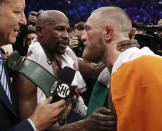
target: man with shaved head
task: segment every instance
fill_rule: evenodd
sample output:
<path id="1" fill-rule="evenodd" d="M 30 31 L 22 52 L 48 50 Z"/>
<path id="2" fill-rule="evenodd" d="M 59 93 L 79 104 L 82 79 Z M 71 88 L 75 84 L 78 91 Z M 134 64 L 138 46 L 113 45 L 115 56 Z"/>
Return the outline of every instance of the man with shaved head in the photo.
<path id="1" fill-rule="evenodd" d="M 68 44 L 68 35 L 67 31 L 69 28 L 69 23 L 68 19 L 62 12 L 58 11 L 54 11 L 50 10 L 52 11 L 45 11 L 38 17 L 37 28 L 36 26 L 37 30 L 38 40 L 41 44 L 43 48 L 44 49 L 47 56 L 50 60 L 55 60 L 56 54 L 57 54 L 61 55 L 65 53 L 65 50 Z M 48 33 L 51 32 L 53 33 Z"/>
<path id="2" fill-rule="evenodd" d="M 129 34 L 132 29 L 132 24 L 130 19 L 126 13 L 121 8 L 115 7 L 102 7 L 92 12 L 85 25 L 86 32 L 84 33 L 83 38 L 86 42 L 85 51 L 83 54 L 83 58 L 88 61 L 97 62 L 101 60 L 107 65 L 111 64 L 113 66 L 112 70 L 111 83 L 111 88 L 112 102 L 113 102 L 117 117 L 117 131 L 158 131 L 162 130 L 161 118 L 162 112 L 162 105 L 158 103 L 160 103 L 162 99 L 161 95 L 162 91 L 162 59 L 160 56 L 156 55 L 147 47 L 140 49 L 133 47 L 128 49 L 123 52 L 116 49 L 119 43 L 130 40 Z"/>
<path id="3" fill-rule="evenodd" d="M 9 78 L 6 66 L 4 63 L 4 61 L 3 57 L 0 52 L 0 130 L 2 131 L 6 131 L 10 130 L 15 131 L 34 131 L 39 130 L 37 131 L 43 130 L 47 128 L 57 121 L 60 113 L 65 109 L 65 101 L 61 100 L 55 103 L 51 104 L 52 98 L 47 99 L 40 103 L 35 109 L 34 113 L 33 113 L 26 119 L 22 121 L 21 122 L 16 107 L 17 103 L 16 99 L 17 95 L 14 90 L 14 89 L 11 84 L 10 78 Z M 0 0 L 0 21 L 1 19 L 0 26 L 0 46 L 5 45 L 11 43 L 15 43 L 20 27 L 21 26 L 26 24 L 26 21 L 24 13 L 25 4 L 25 0 Z"/>

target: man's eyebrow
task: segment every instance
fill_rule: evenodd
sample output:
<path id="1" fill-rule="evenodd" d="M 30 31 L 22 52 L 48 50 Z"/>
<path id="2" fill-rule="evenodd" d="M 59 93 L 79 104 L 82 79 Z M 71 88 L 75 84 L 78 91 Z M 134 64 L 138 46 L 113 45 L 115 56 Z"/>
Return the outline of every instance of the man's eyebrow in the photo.
<path id="1" fill-rule="evenodd" d="M 20 10 L 24 10 L 24 7 L 23 6 L 18 4 L 18 5 L 15 6 L 15 9 Z"/>
<path id="2" fill-rule="evenodd" d="M 47 22 L 43 24 L 46 25 L 52 25 L 57 23 L 51 22 Z"/>

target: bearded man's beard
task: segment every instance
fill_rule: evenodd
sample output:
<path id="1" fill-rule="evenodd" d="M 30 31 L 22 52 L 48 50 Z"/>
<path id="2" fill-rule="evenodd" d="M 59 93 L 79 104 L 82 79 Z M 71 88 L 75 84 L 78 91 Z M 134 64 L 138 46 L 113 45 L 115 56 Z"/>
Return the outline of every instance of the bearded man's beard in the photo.
<path id="1" fill-rule="evenodd" d="M 85 61 L 91 62 L 98 63 L 102 60 L 106 47 L 104 46 L 103 41 L 100 37 L 98 40 L 98 42 L 99 46 L 95 48 L 95 47 L 92 49 L 93 48 L 89 49 L 85 46 L 84 51 L 82 57 Z"/>
<path id="2" fill-rule="evenodd" d="M 99 51 L 95 50 L 92 51 L 91 49 L 91 51 L 87 48 L 85 48 L 83 53 L 82 57 L 85 61 L 97 63 L 101 61 L 102 59 L 103 53 L 104 55 L 103 51 Z"/>

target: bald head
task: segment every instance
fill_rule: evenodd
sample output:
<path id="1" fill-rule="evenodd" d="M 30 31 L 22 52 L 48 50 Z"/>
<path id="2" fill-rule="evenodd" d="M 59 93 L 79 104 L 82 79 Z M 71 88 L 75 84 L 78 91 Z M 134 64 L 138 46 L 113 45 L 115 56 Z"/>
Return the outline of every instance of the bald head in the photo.
<path id="1" fill-rule="evenodd" d="M 101 24 L 99 25 L 102 26 L 106 26 L 104 25 L 109 24 L 114 25 L 114 28 L 116 28 L 116 30 L 120 32 L 120 31 L 123 32 L 127 32 L 129 33 L 132 27 L 132 25 L 131 21 L 129 17 L 125 12 L 123 9 L 116 7 L 111 6 L 109 7 L 102 7 L 97 9 L 91 13 L 91 17 L 93 15 L 97 15 L 96 19 L 98 19 Z"/>
<path id="2" fill-rule="evenodd" d="M 46 10 L 48 11 L 43 11 L 38 17 L 37 21 L 37 25 L 41 25 L 42 26 L 46 24 L 51 24 L 49 23 L 53 24 L 58 23 L 60 21 L 65 21 L 67 24 L 69 22 L 68 19 L 65 14 L 57 10 Z"/>
<path id="3" fill-rule="evenodd" d="M 68 44 L 68 35 L 69 23 L 68 19 L 65 15 L 65 14 L 57 10 L 46 10 L 48 11 L 43 11 L 38 17 L 36 25 L 36 31 L 38 40 L 46 53 L 49 59 L 53 60 L 56 54 L 64 54 L 65 52 L 65 50 Z"/>

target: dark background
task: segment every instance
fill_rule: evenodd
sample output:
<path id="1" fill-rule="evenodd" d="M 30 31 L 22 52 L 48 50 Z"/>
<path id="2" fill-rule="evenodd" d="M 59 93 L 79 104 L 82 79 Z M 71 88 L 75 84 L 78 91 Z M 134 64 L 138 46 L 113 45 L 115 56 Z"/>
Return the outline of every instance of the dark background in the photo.
<path id="1" fill-rule="evenodd" d="M 68 17 L 70 21 L 70 25 L 72 26 L 76 23 L 80 21 L 86 21 L 91 12 L 96 9 L 102 6 L 109 6 L 111 5 L 120 7 L 124 9 L 129 15 L 133 22 L 142 22 L 146 24 L 157 24 L 157 22 L 161 17 L 162 19 L 162 0 L 26 0 L 26 6 L 25 13 L 27 17 L 30 11 L 39 11 L 40 9 L 47 10 L 53 9 L 55 10 L 59 10 L 65 13 Z"/>

